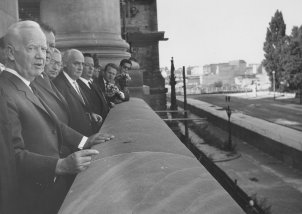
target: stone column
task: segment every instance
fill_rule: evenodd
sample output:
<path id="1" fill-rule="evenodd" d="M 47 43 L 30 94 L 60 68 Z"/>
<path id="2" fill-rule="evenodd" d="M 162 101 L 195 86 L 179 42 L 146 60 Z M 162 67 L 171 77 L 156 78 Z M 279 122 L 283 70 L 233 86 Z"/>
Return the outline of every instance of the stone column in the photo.
<path id="1" fill-rule="evenodd" d="M 14 23 L 18 21 L 19 18 L 18 13 L 18 1 L 16 0 L 0 0 L 0 38 L 4 36 L 6 33 L 9 26 Z M 4 59 L 3 50 L 0 46 L 0 63 L 4 64 Z"/>
<path id="2" fill-rule="evenodd" d="M 100 65 L 104 65 L 110 62 L 118 64 L 122 58 L 129 58 L 130 54 L 126 52 L 129 46 L 121 37 L 120 5 L 120 0 L 59 0 L 41 0 L 40 8 L 41 18 L 42 21 L 54 27 L 56 34 L 57 47 L 61 50 L 72 48 L 78 49 L 84 52 L 97 54 Z"/>
<path id="3" fill-rule="evenodd" d="M 18 13 L 18 1 L 16 0 L 1 0 L 0 3 L 0 37 L 4 36 L 9 26 L 14 23 L 17 22 L 19 18 Z"/>

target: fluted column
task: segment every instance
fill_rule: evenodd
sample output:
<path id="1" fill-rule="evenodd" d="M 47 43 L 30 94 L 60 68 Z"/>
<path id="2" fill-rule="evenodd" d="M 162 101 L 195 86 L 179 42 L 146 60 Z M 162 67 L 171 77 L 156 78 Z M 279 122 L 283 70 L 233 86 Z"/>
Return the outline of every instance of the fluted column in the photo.
<path id="1" fill-rule="evenodd" d="M 16 0 L 0 0 L 0 38 L 5 35 L 7 31 L 9 26 L 14 23 L 18 21 L 19 18 L 18 13 L 18 1 Z M 0 63 L 4 64 L 4 53 L 2 48 L 0 46 Z"/>
<path id="2" fill-rule="evenodd" d="M 61 50 L 72 48 L 77 48 L 84 52 L 95 53 L 97 54 L 99 60 L 103 65 L 109 62 L 113 62 L 118 64 L 121 59 L 131 57 L 127 50 L 129 46 L 121 37 L 120 5 L 120 0 L 63 0 L 42 0 L 40 5 L 41 19 L 42 21 L 54 27 L 56 34 L 57 47 Z"/>
<path id="3" fill-rule="evenodd" d="M 18 21 L 19 18 L 18 13 L 18 1 L 16 0 L 1 0 L 0 3 L 0 37 L 4 36 L 7 31 L 8 27 L 12 24 Z"/>

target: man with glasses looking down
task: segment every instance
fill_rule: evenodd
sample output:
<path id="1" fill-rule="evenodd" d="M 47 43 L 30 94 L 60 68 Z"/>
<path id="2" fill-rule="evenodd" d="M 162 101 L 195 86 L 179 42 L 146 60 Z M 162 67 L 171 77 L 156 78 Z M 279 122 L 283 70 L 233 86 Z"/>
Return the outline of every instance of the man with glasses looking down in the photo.
<path id="1" fill-rule="evenodd" d="M 129 91 L 127 87 L 128 82 L 132 79 L 131 78 L 128 72 L 131 68 L 132 66 L 132 62 L 128 59 L 124 59 L 120 61 L 119 72 L 116 76 L 115 79 L 115 83 L 118 87 L 124 94 L 125 96 L 124 101 L 128 101 L 130 97 L 130 95 Z"/>
<path id="2" fill-rule="evenodd" d="M 61 71 L 62 65 L 62 59 L 61 52 L 56 48 L 55 47 L 51 55 L 50 62 L 47 64 L 46 64 L 44 72 L 48 75 L 49 79 L 52 80 L 57 77 L 60 71 Z"/>

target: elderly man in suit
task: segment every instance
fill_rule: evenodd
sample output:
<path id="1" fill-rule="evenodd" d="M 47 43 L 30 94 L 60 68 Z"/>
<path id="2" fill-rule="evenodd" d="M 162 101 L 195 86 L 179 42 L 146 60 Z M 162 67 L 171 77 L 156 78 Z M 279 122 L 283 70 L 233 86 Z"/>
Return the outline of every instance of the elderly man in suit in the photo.
<path id="1" fill-rule="evenodd" d="M 92 107 L 94 112 L 102 116 L 103 119 L 105 119 L 109 111 L 109 106 L 105 97 L 103 93 L 98 87 L 93 80 L 94 66 L 94 61 L 91 55 L 89 54 L 84 54 L 84 64 L 83 71 L 81 76 L 77 81 L 80 87 L 87 98 Z"/>
<path id="2" fill-rule="evenodd" d="M 105 142 L 102 140 L 98 140 L 98 136 L 94 136 L 83 143 L 83 135 L 76 132 L 72 132 L 69 127 L 60 122 L 56 115 L 36 92 L 34 87 L 31 87 L 31 83 L 35 78 L 41 74 L 44 68 L 46 57 L 46 38 L 40 27 L 36 22 L 30 21 L 21 21 L 10 26 L 4 38 L 5 58 L 5 70 L 0 76 L 0 88 L 7 97 L 8 120 L 11 124 L 12 143 L 15 154 L 17 172 L 19 180 L 19 193 L 21 206 L 21 210 L 26 214 L 45 213 L 56 213 L 60 206 L 66 194 L 66 183 L 64 180 L 65 175 L 75 174 L 86 169 L 90 164 L 92 156 L 98 154 L 98 151 L 93 149 L 85 149 L 97 143 Z M 60 156 L 59 151 L 62 144 L 69 145 L 75 152 L 64 158 Z"/>
<path id="3" fill-rule="evenodd" d="M 42 98 L 63 123 L 69 125 L 70 120 L 71 116 L 68 107 L 68 105 L 65 99 L 50 80 L 50 78 L 47 72 L 43 71 L 40 75 L 38 75 L 32 83 L 33 87 L 37 90 Z M 46 56 L 45 67 L 48 67 L 51 62 L 51 57 L 54 52 L 55 46 L 55 37 L 54 30 L 49 26 L 43 23 L 40 23 L 40 26 L 46 37 L 47 47 L 46 52 Z M 49 68 L 44 68 L 47 69 Z"/>
<path id="4" fill-rule="evenodd" d="M 85 95 L 82 91 L 77 82 L 77 81 L 82 74 L 84 62 L 84 56 L 79 50 L 73 49 L 65 51 L 63 58 L 63 71 L 52 81 L 66 100 L 68 104 L 71 115 L 70 127 L 81 133 L 85 135 L 90 135 L 94 133 L 99 131 L 99 128 L 102 121 L 102 117 L 94 112 L 92 107 Z"/>
<path id="5" fill-rule="evenodd" d="M 50 63 L 46 64 L 44 72 L 47 74 L 50 80 L 54 79 L 59 73 L 61 69 L 62 65 L 62 59 L 61 52 L 56 48 L 55 47 L 52 53 L 51 52 L 51 57 L 49 62 Z"/>
<path id="6" fill-rule="evenodd" d="M 128 101 L 130 99 L 130 95 L 129 90 L 127 87 L 128 81 L 132 80 L 128 72 L 131 68 L 132 67 L 132 63 L 131 60 L 127 59 L 124 59 L 120 61 L 119 71 L 115 78 L 115 83 L 123 93 L 124 93 L 125 97 L 124 101 Z"/>

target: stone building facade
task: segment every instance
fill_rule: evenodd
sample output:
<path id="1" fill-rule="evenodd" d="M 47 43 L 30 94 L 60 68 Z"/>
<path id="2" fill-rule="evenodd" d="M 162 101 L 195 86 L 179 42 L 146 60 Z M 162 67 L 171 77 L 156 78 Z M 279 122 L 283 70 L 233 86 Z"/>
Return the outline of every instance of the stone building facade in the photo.
<path id="1" fill-rule="evenodd" d="M 121 3 L 121 13 L 122 33 L 123 37 L 129 44 L 132 58 L 139 63 L 143 76 L 144 85 L 150 86 L 150 94 L 148 97 L 148 102 L 156 109 L 166 109 L 166 94 L 167 90 L 165 87 L 165 81 L 161 74 L 159 67 L 159 52 L 158 45 L 159 41 L 167 40 L 164 36 L 164 32 L 158 31 L 157 12 L 157 7 L 156 0 L 123 0 Z"/>
<path id="2" fill-rule="evenodd" d="M 235 85 L 235 77 L 237 76 L 244 75 L 246 70 L 246 62 L 243 60 L 236 60 L 226 63 L 211 64 L 203 66 L 203 77 L 202 82 L 203 86 L 211 86 L 218 82 L 222 82 L 223 85 L 229 85 L 227 86 Z"/>

